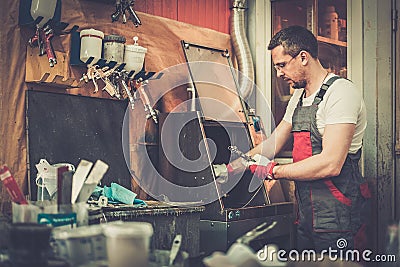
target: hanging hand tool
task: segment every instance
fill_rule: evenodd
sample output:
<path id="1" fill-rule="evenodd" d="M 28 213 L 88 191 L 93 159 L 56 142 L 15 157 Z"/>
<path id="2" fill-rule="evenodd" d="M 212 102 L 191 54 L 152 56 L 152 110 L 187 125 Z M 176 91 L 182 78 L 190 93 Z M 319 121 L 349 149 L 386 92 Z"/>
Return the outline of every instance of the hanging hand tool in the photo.
<path id="1" fill-rule="evenodd" d="M 98 92 L 98 85 L 96 79 L 97 81 L 96 73 L 97 65 L 94 65 L 89 67 L 87 73 L 82 75 L 84 76 L 80 79 L 86 80 L 84 81 L 87 82 L 91 79 L 95 87 L 94 93 Z"/>
<path id="2" fill-rule="evenodd" d="M 54 67 L 55 64 L 57 64 L 56 58 L 53 47 L 52 46 L 51 39 L 54 35 L 54 32 L 52 28 L 48 25 L 47 25 L 43 28 L 41 28 L 37 26 L 36 29 L 35 34 L 30 38 L 28 42 L 31 47 L 39 47 L 39 56 L 43 56 L 46 52 L 50 67 Z"/>
<path id="3" fill-rule="evenodd" d="M 40 37 L 41 37 L 40 40 L 42 41 L 44 45 L 43 47 L 47 56 L 49 63 L 50 67 L 54 67 L 55 64 L 57 64 L 57 62 L 53 47 L 51 42 L 51 38 L 54 36 L 54 32 L 52 28 L 51 29 L 49 25 L 46 25 L 43 29 L 39 31 Z"/>
<path id="4" fill-rule="evenodd" d="M 126 70 L 122 70 L 120 74 L 120 81 L 123 88 L 128 97 L 129 101 L 131 105 L 132 111 L 134 108 L 134 104 L 135 100 L 132 94 L 130 89 L 125 81 L 126 80 L 128 79 L 128 72 Z"/>
<path id="5" fill-rule="evenodd" d="M 97 80 L 100 79 L 104 82 L 105 86 L 103 88 L 111 97 L 115 97 L 119 99 L 122 99 L 121 93 L 119 87 L 119 83 L 122 84 L 126 94 L 129 96 L 130 92 L 129 88 L 125 87 L 124 82 L 126 86 L 126 84 L 124 80 L 128 78 L 124 71 L 120 72 L 115 68 L 111 68 L 108 66 L 101 68 L 97 65 L 93 65 L 88 68 L 87 73 L 84 73 L 80 81 L 84 80 L 86 83 L 92 80 L 95 87 L 94 93 L 98 92 L 98 87 Z M 131 104 L 133 105 L 134 100 L 133 97 L 130 97 Z"/>
<path id="6" fill-rule="evenodd" d="M 121 100 L 121 96 L 119 91 L 114 84 L 110 81 L 109 76 L 110 78 L 115 71 L 115 69 L 114 68 L 110 68 L 107 66 L 104 67 L 100 69 L 96 69 L 97 74 L 99 77 L 105 83 L 105 87 L 102 89 L 108 92 L 111 97 L 116 97 Z"/>
<path id="7" fill-rule="evenodd" d="M 142 24 L 139 18 L 133 8 L 135 1 L 136 0 L 116 0 L 116 10 L 111 16 L 112 22 L 118 21 L 120 17 L 122 14 L 122 22 L 125 24 L 127 21 L 126 15 L 126 11 L 127 9 L 130 15 L 129 19 L 130 18 L 133 22 L 135 26 L 136 27 L 137 27 Z"/>
<path id="8" fill-rule="evenodd" d="M 145 90 L 146 85 L 147 87 L 148 81 L 149 80 L 144 80 L 141 78 L 140 78 L 136 81 L 137 89 L 135 86 L 136 91 L 140 92 L 139 93 L 140 99 L 141 99 L 144 106 L 144 109 L 147 114 L 146 113 L 146 117 L 147 119 L 152 118 L 153 120 L 156 124 L 158 123 L 158 119 L 157 114 L 158 116 L 158 111 L 155 109 L 153 109 L 152 104 L 151 106 L 149 98 Z"/>
<path id="9" fill-rule="evenodd" d="M 39 40 L 40 36 L 39 32 L 39 28 L 37 27 L 34 35 L 30 38 L 28 42 L 31 47 L 38 47 L 38 46 L 40 42 Z"/>
<path id="10" fill-rule="evenodd" d="M 133 0 L 134 1 L 130 1 L 128 6 L 127 7 L 128 11 L 130 15 L 130 18 L 133 22 L 135 26 L 136 27 L 137 27 L 142 24 L 139 18 L 133 8 L 134 7 L 132 7 L 135 1 Z"/>

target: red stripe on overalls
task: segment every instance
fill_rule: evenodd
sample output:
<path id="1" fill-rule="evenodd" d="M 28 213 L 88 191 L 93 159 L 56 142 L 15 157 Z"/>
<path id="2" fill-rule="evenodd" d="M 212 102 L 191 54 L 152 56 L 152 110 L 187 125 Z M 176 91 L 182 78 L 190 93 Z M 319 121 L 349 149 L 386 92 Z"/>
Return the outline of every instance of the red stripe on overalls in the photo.
<path id="1" fill-rule="evenodd" d="M 294 136 L 293 145 L 293 150 L 292 152 L 293 162 L 297 162 L 312 156 L 312 149 L 310 132 L 306 131 L 308 132 L 293 132 L 293 138 Z M 299 224 L 299 212 L 297 209 L 297 217 L 294 223 Z M 311 199 L 311 189 L 310 191 L 310 201 Z"/>
<path id="2" fill-rule="evenodd" d="M 310 132 L 306 131 L 308 132 L 294 132 L 293 134 L 294 140 L 292 156 L 293 156 L 293 162 L 297 162 L 310 157 L 312 156 L 312 146 L 311 141 Z"/>
<path id="3" fill-rule="evenodd" d="M 310 132 L 294 132 L 293 135 L 294 135 L 293 158 L 293 162 L 297 162 L 312 156 L 312 147 L 310 135 Z M 347 206 L 351 206 L 352 201 L 339 191 L 337 187 L 333 183 L 330 179 L 325 181 L 324 181 L 332 195 L 339 201 Z"/>
<path id="4" fill-rule="evenodd" d="M 347 198 L 344 194 L 339 191 L 337 187 L 333 184 L 332 180 L 328 179 L 330 180 L 325 180 L 324 182 L 327 186 L 333 196 L 339 201 L 344 204 L 351 207 L 352 203 L 351 199 Z"/>

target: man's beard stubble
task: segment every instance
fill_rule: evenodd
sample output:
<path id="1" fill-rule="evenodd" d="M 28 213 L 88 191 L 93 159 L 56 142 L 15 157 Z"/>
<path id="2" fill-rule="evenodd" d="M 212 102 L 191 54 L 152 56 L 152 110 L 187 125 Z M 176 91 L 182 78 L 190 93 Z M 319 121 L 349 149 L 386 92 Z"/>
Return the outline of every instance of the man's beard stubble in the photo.
<path id="1" fill-rule="evenodd" d="M 292 88 L 295 89 L 301 89 L 306 87 L 307 83 L 307 81 L 305 80 L 301 80 L 297 82 L 295 82 L 293 83 Z"/>

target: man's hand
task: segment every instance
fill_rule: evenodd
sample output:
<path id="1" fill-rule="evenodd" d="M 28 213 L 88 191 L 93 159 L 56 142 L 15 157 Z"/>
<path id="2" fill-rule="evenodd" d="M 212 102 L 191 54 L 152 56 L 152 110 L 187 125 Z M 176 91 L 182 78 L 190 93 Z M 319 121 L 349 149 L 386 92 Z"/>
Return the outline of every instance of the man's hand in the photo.
<path id="1" fill-rule="evenodd" d="M 273 168 L 277 165 L 277 163 L 273 161 L 270 161 L 266 166 L 253 164 L 249 166 L 250 171 L 257 177 L 260 179 L 274 180 Z"/>

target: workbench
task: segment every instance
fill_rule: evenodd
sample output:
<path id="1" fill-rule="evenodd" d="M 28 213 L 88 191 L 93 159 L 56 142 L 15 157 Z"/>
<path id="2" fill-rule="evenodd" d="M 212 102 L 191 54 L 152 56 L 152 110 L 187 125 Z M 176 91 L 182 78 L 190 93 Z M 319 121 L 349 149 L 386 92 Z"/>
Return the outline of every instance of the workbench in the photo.
<path id="1" fill-rule="evenodd" d="M 148 201 L 146 206 L 140 206 L 124 205 L 100 207 L 93 207 L 89 208 L 89 224 L 95 224 L 114 221 L 137 221 L 148 222 L 152 224 L 154 231 L 152 238 L 150 249 L 170 250 L 173 240 L 177 234 L 182 234 L 182 240 L 181 249 L 189 253 L 189 257 L 198 257 L 200 253 L 200 232 L 199 228 L 200 218 L 200 214 L 205 210 L 204 206 L 185 206 L 181 207 L 173 206 L 163 203 L 152 201 Z"/>

